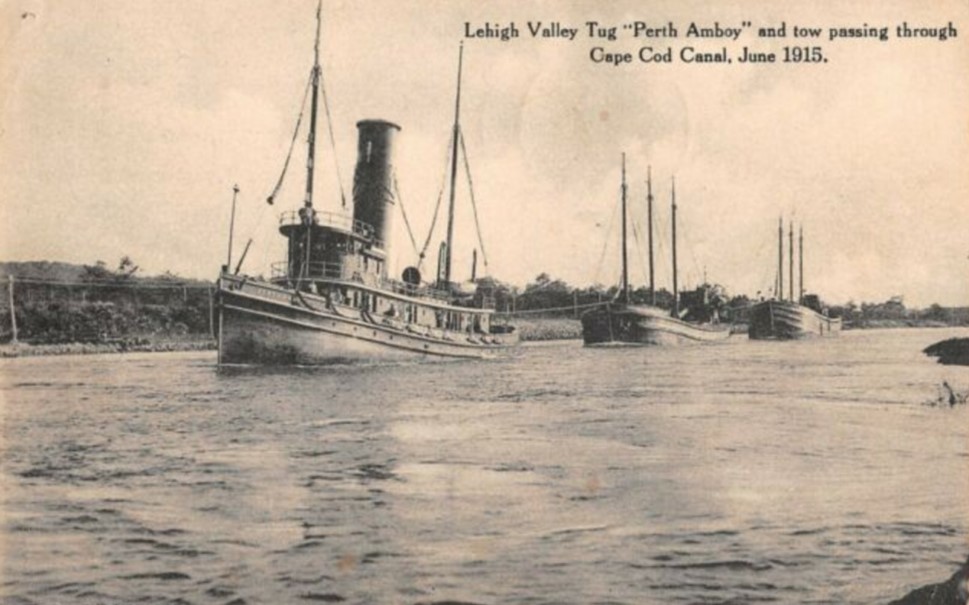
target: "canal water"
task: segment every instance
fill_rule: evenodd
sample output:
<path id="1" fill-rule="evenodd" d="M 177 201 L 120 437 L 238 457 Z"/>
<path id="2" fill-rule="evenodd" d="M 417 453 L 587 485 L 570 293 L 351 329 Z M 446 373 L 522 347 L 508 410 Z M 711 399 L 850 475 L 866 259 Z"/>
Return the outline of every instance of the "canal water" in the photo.
<path id="1" fill-rule="evenodd" d="M 807 603 L 866 604 L 891 601 L 918 586 L 947 579 L 969 553 L 969 407 L 930 404 L 942 397 L 942 382 L 969 391 L 969 368 L 940 366 L 919 351 L 930 343 L 969 331 L 912 329 L 848 332 L 835 339 L 791 343 L 753 342 L 738 336 L 722 345 L 659 349 L 587 349 L 573 341 L 523 347 L 514 358 L 491 362 L 455 362 L 320 368 L 216 370 L 214 353 L 108 355 L 12 359 L 0 362 L 0 603 L 419 603 L 528 604 Z"/>

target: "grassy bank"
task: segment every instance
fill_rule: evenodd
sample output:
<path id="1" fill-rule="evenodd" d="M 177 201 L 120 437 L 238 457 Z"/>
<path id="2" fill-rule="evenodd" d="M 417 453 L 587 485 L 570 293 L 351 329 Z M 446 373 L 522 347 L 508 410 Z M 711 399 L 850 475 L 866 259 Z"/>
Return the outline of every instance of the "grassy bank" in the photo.
<path id="1" fill-rule="evenodd" d="M 7 343 L 0 346 L 0 358 L 28 357 L 33 356 L 104 354 L 134 352 L 162 352 L 215 350 L 215 340 L 202 339 L 181 341 L 164 341 L 154 342 L 138 340 L 97 343 L 70 343 L 48 344 Z"/>
<path id="2" fill-rule="evenodd" d="M 843 327 L 847 330 L 856 329 L 881 329 L 904 328 L 940 328 L 953 327 L 953 325 L 959 325 L 936 320 L 920 319 L 867 319 L 853 322 L 845 322 Z"/>
<path id="3" fill-rule="evenodd" d="M 532 318 L 525 319 L 515 319 L 510 322 L 517 327 L 521 341 L 542 341 L 576 339 L 582 339 L 582 330 L 581 323 L 578 319 L 566 318 Z"/>

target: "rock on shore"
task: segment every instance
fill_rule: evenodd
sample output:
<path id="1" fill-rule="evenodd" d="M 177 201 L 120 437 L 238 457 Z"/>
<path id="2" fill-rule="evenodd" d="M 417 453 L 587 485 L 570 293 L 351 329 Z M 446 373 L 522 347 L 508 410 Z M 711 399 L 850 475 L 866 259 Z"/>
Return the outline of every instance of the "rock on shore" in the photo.
<path id="1" fill-rule="evenodd" d="M 928 585 L 914 590 L 899 600 L 893 601 L 888 605 L 967 605 L 969 601 L 969 588 L 967 588 L 967 580 L 969 580 L 969 559 L 948 581 L 937 584 Z"/>
<path id="2" fill-rule="evenodd" d="M 937 357 L 940 363 L 948 365 L 969 365 L 969 338 L 951 338 L 931 345 L 923 350 L 925 354 L 933 357 Z"/>

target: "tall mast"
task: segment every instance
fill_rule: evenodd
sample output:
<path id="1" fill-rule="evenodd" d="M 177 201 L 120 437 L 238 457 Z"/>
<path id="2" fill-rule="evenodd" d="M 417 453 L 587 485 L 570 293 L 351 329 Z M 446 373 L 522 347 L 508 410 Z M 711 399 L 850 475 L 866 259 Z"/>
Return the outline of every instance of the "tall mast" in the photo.
<path id="1" fill-rule="evenodd" d="M 647 188 L 648 232 L 649 270 L 651 305 L 656 306 L 656 297 L 654 277 L 654 263 L 653 240 L 653 210 L 652 205 L 653 201 L 653 197 L 651 189 L 651 165 L 648 169 Z"/>
<path id="2" fill-rule="evenodd" d="M 799 228 L 799 300 L 803 305 L 804 295 L 804 286 L 803 275 L 804 271 L 803 254 L 803 224 Z"/>
<path id="3" fill-rule="evenodd" d="M 627 219 L 626 196 L 627 191 L 625 165 L 625 152 L 622 155 L 622 179 L 621 190 L 622 224 L 622 289 L 623 301 L 628 304 L 629 300 L 628 265 L 627 250 Z"/>
<path id="4" fill-rule="evenodd" d="M 226 272 L 231 268 L 233 243 L 235 211 L 237 195 L 240 190 L 236 183 L 233 187 L 233 191 L 232 206 L 230 218 L 230 226 L 228 244 L 227 262 L 225 266 L 226 268 Z"/>
<path id="5" fill-rule="evenodd" d="M 307 175 L 306 193 L 304 201 L 304 212 L 302 212 L 306 230 L 304 259 L 300 271 L 299 279 L 310 274 L 312 258 L 312 247 L 311 243 L 312 231 L 315 215 L 313 208 L 313 194 L 315 159 L 315 146 L 320 75 L 321 71 L 319 60 L 319 47 L 321 24 L 321 12 L 322 0 L 320 0 L 316 14 L 317 24 L 314 46 L 314 64 L 313 69 L 310 126 L 308 137 Z"/>
<path id="6" fill-rule="evenodd" d="M 319 87 L 321 68 L 319 62 L 319 49 L 321 22 L 321 6 L 322 0 L 320 0 L 316 14 L 317 24 L 314 48 L 314 60 L 312 84 L 312 92 L 310 124 L 308 139 L 307 173 L 306 192 L 304 202 L 304 207 L 312 212 L 313 205 L 313 196 L 315 149 Z M 313 215 L 310 211 L 310 221 Z"/>
<path id="7" fill-rule="evenodd" d="M 453 128 L 452 137 L 450 189 L 447 234 L 444 269 L 444 284 L 449 284 L 451 280 L 451 267 L 454 219 L 455 194 L 456 184 L 457 160 L 459 148 L 460 126 L 459 119 L 463 54 L 463 42 L 459 49 L 459 60 L 457 82 L 457 89 L 455 105 L 455 118 Z"/>
<path id="8" fill-rule="evenodd" d="M 794 302 L 794 245 L 793 222 L 791 222 L 789 228 L 789 274 L 790 278 L 789 289 L 789 297 L 790 301 Z"/>
<path id="9" fill-rule="evenodd" d="M 675 195 L 675 177 L 671 178 L 672 220 L 672 247 L 673 303 L 673 312 L 675 317 L 679 317 L 679 303 L 677 277 L 677 257 L 676 234 L 676 208 L 677 210 Z"/>
<path id="10" fill-rule="evenodd" d="M 783 300 L 784 291 L 783 274 L 783 219 L 779 217 L 778 236 L 778 263 L 776 296 L 778 300 Z"/>

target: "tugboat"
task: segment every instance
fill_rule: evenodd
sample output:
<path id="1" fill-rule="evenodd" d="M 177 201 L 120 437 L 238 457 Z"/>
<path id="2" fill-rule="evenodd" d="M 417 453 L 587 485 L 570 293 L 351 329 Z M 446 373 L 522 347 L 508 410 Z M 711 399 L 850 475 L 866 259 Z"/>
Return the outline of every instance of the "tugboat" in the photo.
<path id="1" fill-rule="evenodd" d="M 841 330 L 843 320 L 839 317 L 831 317 L 817 295 L 805 293 L 803 282 L 803 228 L 799 232 L 799 296 L 795 300 L 794 291 L 794 242 L 793 223 L 789 227 L 789 249 L 790 253 L 789 268 L 789 294 L 787 299 L 784 298 L 783 269 L 783 219 L 780 219 L 778 230 L 778 269 L 775 293 L 775 298 L 759 302 L 750 308 L 748 335 L 750 339 L 761 340 L 790 340 L 817 337 L 836 336 Z"/>
<path id="2" fill-rule="evenodd" d="M 313 172 L 315 167 L 317 115 L 322 77 L 319 60 L 320 12 L 318 8 L 314 62 L 308 86 L 312 91 L 308 143 L 306 190 L 302 208 L 282 213 L 278 229 L 288 242 L 286 260 L 273 265 L 269 281 L 231 272 L 231 226 L 229 260 L 218 277 L 218 359 L 220 364 L 294 364 L 305 365 L 409 359 L 490 358 L 507 352 L 517 344 L 518 336 L 513 327 L 494 322 L 494 281 L 484 280 L 469 284 L 453 282 L 451 270 L 455 177 L 461 132 L 459 120 L 462 52 L 459 56 L 457 97 L 451 145 L 451 183 L 447 240 L 441 244 L 436 280 L 425 284 L 418 267 L 407 267 L 399 280 L 388 277 L 389 238 L 397 194 L 393 164 L 395 141 L 401 127 L 384 119 L 358 121 L 358 152 L 353 184 L 353 215 L 318 211 L 314 206 Z"/>
<path id="3" fill-rule="evenodd" d="M 673 305 L 671 311 L 657 306 L 653 275 L 652 200 L 651 173 L 647 181 L 650 293 L 652 305 L 638 304 L 631 301 L 628 276 L 626 186 L 625 154 L 623 156 L 621 194 L 622 216 L 622 282 L 616 300 L 589 310 L 581 316 L 585 346 L 626 345 L 634 346 L 721 342 L 730 336 L 729 325 L 719 323 L 719 309 L 727 302 L 721 288 L 705 284 L 695 291 L 679 294 L 677 280 L 676 215 L 675 184 L 672 190 L 672 254 L 673 276 Z"/>

